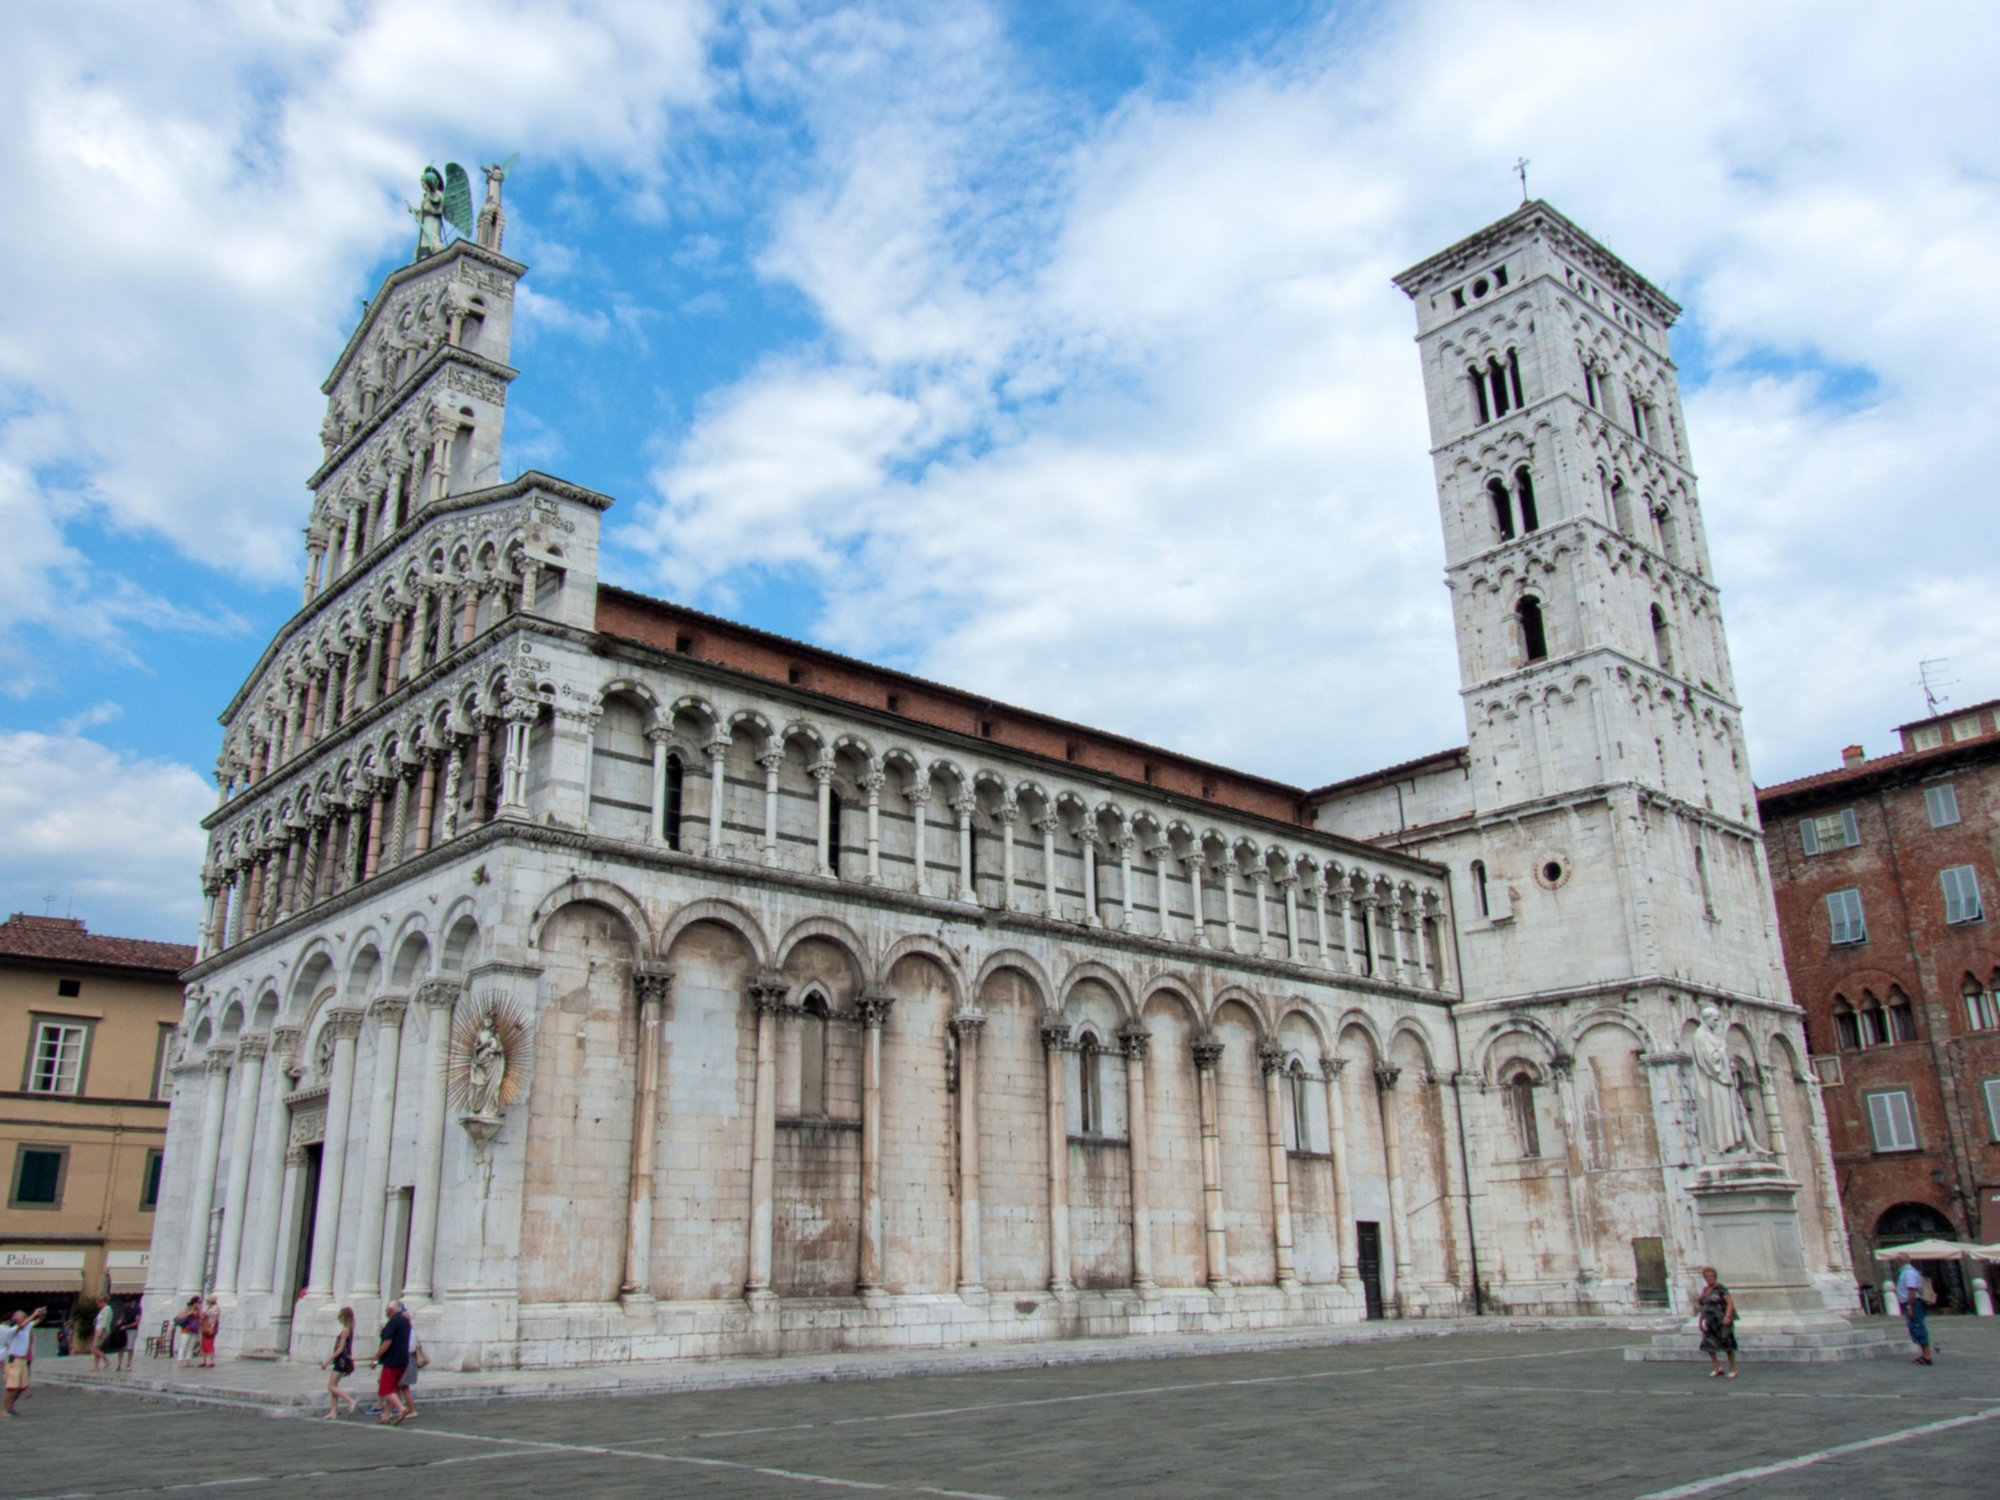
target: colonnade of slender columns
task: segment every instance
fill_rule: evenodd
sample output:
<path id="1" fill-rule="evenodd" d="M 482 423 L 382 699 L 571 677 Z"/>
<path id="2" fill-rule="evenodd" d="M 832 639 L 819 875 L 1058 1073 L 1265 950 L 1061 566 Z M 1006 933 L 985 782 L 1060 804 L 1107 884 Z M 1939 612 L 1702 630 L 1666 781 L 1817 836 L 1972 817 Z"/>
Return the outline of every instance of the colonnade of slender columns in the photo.
<path id="1" fill-rule="evenodd" d="M 215 1282 L 216 1295 L 231 1300 L 237 1292 L 239 1256 L 243 1240 L 244 1218 L 268 1038 L 259 1034 L 240 1037 L 236 1047 L 236 1104 L 231 1113 L 234 1127 Z"/>
<path id="2" fill-rule="evenodd" d="M 626 1256 L 620 1296 L 628 1305 L 652 1299 L 651 1252 L 654 1194 L 654 1163 L 659 1120 L 659 1060 L 660 1036 L 672 990 L 673 972 L 658 966 L 647 966 L 634 975 L 634 988 L 638 1003 L 638 1055 L 636 1059 L 631 1169 L 628 1197 Z"/>
<path id="3" fill-rule="evenodd" d="M 228 1045 L 212 1046 L 204 1059 L 205 1080 L 202 1122 L 180 1265 L 180 1293 L 184 1297 L 207 1291 L 208 1253 L 214 1193 L 233 1051 Z"/>
<path id="4" fill-rule="evenodd" d="M 857 1288 L 863 1294 L 880 1291 L 884 1283 L 883 1218 L 881 1155 L 881 1055 L 883 1032 L 894 998 L 882 990 L 870 990 L 863 993 L 859 1007 L 863 1027 L 861 1207 Z"/>

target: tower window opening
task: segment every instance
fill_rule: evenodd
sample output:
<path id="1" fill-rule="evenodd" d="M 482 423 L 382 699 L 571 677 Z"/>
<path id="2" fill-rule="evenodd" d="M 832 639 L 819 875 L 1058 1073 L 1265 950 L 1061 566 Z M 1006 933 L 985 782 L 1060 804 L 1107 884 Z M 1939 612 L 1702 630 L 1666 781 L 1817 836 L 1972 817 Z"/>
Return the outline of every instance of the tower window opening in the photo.
<path id="1" fill-rule="evenodd" d="M 1484 373 L 1475 366 L 1467 370 L 1476 404 L 1477 422 L 1481 426 L 1493 419 L 1489 404 Z"/>
<path id="2" fill-rule="evenodd" d="M 1516 607 L 1516 615 L 1526 660 L 1530 662 L 1544 660 L 1548 654 L 1545 627 L 1540 602 L 1531 596 L 1521 598 Z"/>
<path id="3" fill-rule="evenodd" d="M 1662 504 L 1654 513 L 1662 553 L 1676 566 L 1680 566 L 1682 562 L 1678 531 L 1671 509 Z"/>
<path id="4" fill-rule="evenodd" d="M 1512 540 L 1515 535 L 1511 499 L 1502 481 L 1496 478 L 1489 481 L 1487 488 L 1493 508 L 1498 536 L 1501 541 Z"/>
<path id="5" fill-rule="evenodd" d="M 1583 365 L 1587 401 L 1592 409 L 1601 409 L 1601 390 L 1597 370 L 1587 361 Z"/>
<path id="6" fill-rule="evenodd" d="M 1878 1000 L 1871 994 L 1865 993 L 1859 1016 L 1859 1036 L 1862 1047 L 1885 1045 L 1888 1040 L 1888 1032 L 1885 1015 Z"/>
<path id="7" fill-rule="evenodd" d="M 1664 612 L 1658 603 L 1651 605 L 1651 623 L 1657 663 L 1663 671 L 1672 672 L 1674 668 L 1669 626 Z"/>
<path id="8" fill-rule="evenodd" d="M 1505 288 L 1509 281 L 1507 268 L 1504 264 L 1494 268 L 1493 277 L 1496 287 Z"/>
<path id="9" fill-rule="evenodd" d="M 1636 395 L 1628 396 L 1631 419 L 1632 431 L 1642 442 L 1647 440 L 1642 406 Z"/>
<path id="10" fill-rule="evenodd" d="M 1476 909 L 1480 917 L 1490 917 L 1487 868 L 1482 860 L 1473 860 L 1470 866 L 1470 873 Z"/>
<path id="11" fill-rule="evenodd" d="M 901 695 L 894 693 L 888 693 L 886 701 L 886 705 L 889 712 L 900 713 L 902 709 L 902 702 Z"/>
<path id="12" fill-rule="evenodd" d="M 1292 1149 L 1303 1152 L 1313 1149 L 1308 1088 L 1302 1064 L 1295 1058 L 1291 1062 L 1287 1071 L 1291 1109 L 1291 1121 L 1293 1137 Z"/>
<path id="13" fill-rule="evenodd" d="M 1524 464 L 1516 468 L 1514 475 L 1516 491 L 1518 499 L 1522 530 L 1529 533 L 1539 530 L 1539 520 L 1530 469 Z"/>
<path id="14" fill-rule="evenodd" d="M 1486 372 L 1493 413 L 1495 417 L 1504 415 L 1518 402 L 1510 402 L 1506 370 L 1497 357 L 1489 357 Z"/>
<path id="15" fill-rule="evenodd" d="M 828 821 L 828 864 L 837 879 L 840 873 L 844 805 L 839 790 L 830 787 L 828 797 L 829 804 Z"/>
<path id="16" fill-rule="evenodd" d="M 1538 1158 L 1541 1154 L 1535 1099 L 1535 1080 L 1526 1070 L 1515 1074 L 1508 1084 L 1508 1097 L 1521 1155 L 1525 1158 Z"/>
<path id="17" fill-rule="evenodd" d="M 1693 849 L 1694 867 L 1705 917 L 1713 921 L 1717 915 L 1703 846 L 1698 836 Z"/>
<path id="18" fill-rule="evenodd" d="M 1833 1016 L 1837 1048 L 1844 1050 L 1858 1050 L 1862 1045 L 1858 1017 L 1843 997 L 1836 997 Z"/>
<path id="19" fill-rule="evenodd" d="M 1506 367 L 1513 408 L 1518 408 L 1524 405 L 1524 401 L 1517 354 L 1516 350 L 1509 348 L 1507 355 Z"/>
<path id="20" fill-rule="evenodd" d="M 1610 487 L 1610 498 L 1613 524 L 1620 534 L 1629 538 L 1633 532 L 1628 491 L 1622 477 L 1613 477 Z"/>
<path id="21" fill-rule="evenodd" d="M 1890 1039 L 1895 1042 L 1909 1042 L 1917 1040 L 1917 1031 L 1912 1004 L 1899 989 L 1891 989 L 1888 1007 Z"/>
<path id="22" fill-rule="evenodd" d="M 1099 1066 L 1101 1053 L 1095 1035 L 1087 1032 L 1079 1045 L 1078 1056 L 1080 1134 L 1088 1136 L 1101 1135 L 1103 1130 L 1103 1115 Z"/>
<path id="23" fill-rule="evenodd" d="M 1465 293 L 1463 287 L 1452 291 L 1451 295 L 1453 303 L 1455 309 L 1463 309 L 1466 305 Z"/>
<path id="24" fill-rule="evenodd" d="M 803 685 L 805 680 L 805 671 L 801 666 L 793 665 L 788 668 L 787 680 L 789 685 Z"/>
<path id="25" fill-rule="evenodd" d="M 676 634 L 675 643 L 675 651 L 682 654 L 690 654 L 694 652 L 696 643 L 693 635 L 685 633 Z"/>

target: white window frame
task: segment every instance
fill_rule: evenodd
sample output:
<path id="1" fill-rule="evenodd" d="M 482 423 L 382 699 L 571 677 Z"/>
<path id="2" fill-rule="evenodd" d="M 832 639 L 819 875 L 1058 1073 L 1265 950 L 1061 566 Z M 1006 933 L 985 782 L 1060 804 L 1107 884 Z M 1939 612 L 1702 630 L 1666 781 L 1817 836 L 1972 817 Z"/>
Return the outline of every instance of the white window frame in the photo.
<path id="1" fill-rule="evenodd" d="M 1912 731 L 1911 746 L 1913 750 L 1922 751 L 1939 748 L 1943 742 L 1943 728 L 1939 725 L 1929 725 Z"/>
<path id="2" fill-rule="evenodd" d="M 1982 1087 L 1988 1111 L 1991 1139 L 1996 1142 L 2000 1142 L 2000 1077 L 1985 1079 Z"/>
<path id="3" fill-rule="evenodd" d="M 1863 1095 L 1868 1116 L 1872 1147 L 1877 1154 L 1898 1154 L 1919 1151 L 1921 1147 L 1917 1137 L 1913 1096 L 1906 1087 L 1869 1091 Z M 1890 1102 L 1895 1100 L 1901 1100 L 1901 1119 L 1896 1118 L 1896 1111 Z"/>
<path id="4" fill-rule="evenodd" d="M 1961 993 L 1967 1008 L 1968 1027 L 1973 1030 L 1985 1030 L 2000 1029 L 2000 992 L 1970 990 Z"/>
<path id="5" fill-rule="evenodd" d="M 1968 864 L 1943 869 L 1939 877 L 1946 904 L 1946 922 L 1952 926 L 1984 921 L 1983 900 L 1975 866 Z"/>
<path id="6" fill-rule="evenodd" d="M 1940 828 L 1959 824 L 1961 820 L 1953 783 L 1945 783 L 1926 788 L 1924 792 L 1927 812 L 1931 828 Z"/>
<path id="7" fill-rule="evenodd" d="M 1867 928 L 1859 887 L 1850 887 L 1828 893 L 1824 899 L 1829 918 L 1831 943 L 1835 946 L 1858 945 L 1867 941 Z"/>
<path id="8" fill-rule="evenodd" d="M 1806 817 L 1800 820 L 1799 827 L 1803 852 L 1809 856 L 1844 848 L 1856 847 L 1860 842 L 1856 817 L 1852 806 L 1836 812 Z M 1841 838 L 1837 842 L 1832 836 L 1836 829 L 1821 826 L 1834 819 Z"/>
<path id="9" fill-rule="evenodd" d="M 23 1092 L 58 1097 L 76 1097 L 83 1095 L 93 1028 L 93 1022 L 82 1018 L 36 1015 L 31 1017 L 32 1029 Z M 51 1037 L 54 1041 L 54 1053 L 44 1056 Z"/>

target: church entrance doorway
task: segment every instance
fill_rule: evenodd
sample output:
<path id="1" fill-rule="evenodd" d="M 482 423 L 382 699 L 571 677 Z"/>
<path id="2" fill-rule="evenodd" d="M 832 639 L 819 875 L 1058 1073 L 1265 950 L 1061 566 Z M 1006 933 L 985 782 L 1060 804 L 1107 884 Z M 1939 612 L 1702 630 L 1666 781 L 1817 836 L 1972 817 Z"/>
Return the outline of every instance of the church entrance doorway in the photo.
<path id="1" fill-rule="evenodd" d="M 297 1251 L 288 1284 L 277 1289 L 283 1305 L 295 1300 L 299 1290 L 307 1285 L 312 1259 L 323 1154 L 323 1143 L 305 1145 L 305 1160 L 301 1183 L 300 1228 L 297 1238 Z"/>
<path id="2" fill-rule="evenodd" d="M 1670 1301 L 1668 1276 L 1663 1239 L 1659 1237 L 1639 1237 L 1632 1241 L 1635 1266 L 1635 1288 L 1637 1301 L 1643 1306 L 1668 1306 Z"/>
<path id="3" fill-rule="evenodd" d="M 1366 1316 L 1369 1321 L 1383 1319 L 1383 1301 L 1381 1283 L 1381 1247 L 1380 1226 L 1378 1222 L 1357 1221 L 1358 1267 L 1365 1298 Z"/>

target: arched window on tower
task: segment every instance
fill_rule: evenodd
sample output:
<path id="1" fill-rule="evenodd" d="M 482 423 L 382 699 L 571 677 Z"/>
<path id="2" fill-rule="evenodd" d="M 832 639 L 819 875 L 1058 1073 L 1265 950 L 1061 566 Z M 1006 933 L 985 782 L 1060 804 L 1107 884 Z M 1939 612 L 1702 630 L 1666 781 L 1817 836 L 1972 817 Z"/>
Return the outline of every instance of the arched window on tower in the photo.
<path id="1" fill-rule="evenodd" d="M 1477 424 L 1484 425 L 1492 420 L 1493 414 L 1489 400 L 1485 372 L 1477 366 L 1473 366 L 1468 369 L 1468 376 L 1475 404 Z"/>
<path id="2" fill-rule="evenodd" d="M 1531 596 L 1525 596 L 1518 602 L 1515 612 L 1520 631 L 1521 644 L 1527 661 L 1532 662 L 1545 659 L 1548 653 L 1546 635 L 1541 606 L 1538 600 Z"/>
<path id="3" fill-rule="evenodd" d="M 1651 624 L 1657 665 L 1664 671 L 1674 672 L 1674 666 L 1669 625 L 1662 607 L 1656 603 L 1651 606 Z"/>
<path id="4" fill-rule="evenodd" d="M 1969 1029 L 1988 1030 L 2000 1028 L 2000 992 L 2000 981 L 1996 982 L 1994 990 L 1984 989 L 1976 978 L 1968 973 L 1965 977 L 1962 990 Z"/>
<path id="5" fill-rule="evenodd" d="M 841 862 L 841 841 L 844 806 L 838 788 L 829 787 L 828 850 L 829 863 L 835 877 L 839 878 Z"/>
<path id="6" fill-rule="evenodd" d="M 805 1000 L 799 1025 L 800 1047 L 800 1115 L 809 1118 L 822 1118 L 828 1116 L 828 1059 L 831 1013 L 829 1003 L 823 994 L 814 993 Z"/>
<path id="7" fill-rule="evenodd" d="M 669 753 L 666 763 L 666 782 L 661 835 L 669 848 L 677 851 L 681 849 L 681 833 L 685 780 L 685 767 L 678 753 Z"/>
<path id="8" fill-rule="evenodd" d="M 1473 860 L 1470 866 L 1470 874 L 1476 910 L 1481 917 L 1490 917 L 1487 868 L 1482 860 Z"/>
<path id="9" fill-rule="evenodd" d="M 1589 405 L 1594 409 L 1601 409 L 1603 397 L 1600 375 L 1595 367 L 1587 357 L 1583 362 L 1586 398 Z"/>
<path id="10" fill-rule="evenodd" d="M 1889 1038 L 1892 1042 L 1910 1042 L 1918 1039 L 1912 1004 L 1899 988 L 1892 987 L 1888 1000 Z"/>
<path id="11" fill-rule="evenodd" d="M 1717 918 L 1703 844 L 1697 834 L 1693 848 L 1694 867 L 1705 916 L 1711 920 Z"/>
<path id="12" fill-rule="evenodd" d="M 1667 505 L 1661 505 L 1653 512 L 1659 538 L 1660 550 L 1674 565 L 1681 566 L 1682 558 L 1678 530 L 1672 511 Z"/>
<path id="13" fill-rule="evenodd" d="M 1524 464 L 1517 467 L 1514 473 L 1515 487 L 1523 533 L 1531 533 L 1539 529 L 1539 520 L 1530 468 Z"/>
<path id="14" fill-rule="evenodd" d="M 1622 477 L 1613 476 L 1609 493 L 1612 523 L 1622 536 L 1632 537 L 1632 522 L 1628 492 Z"/>
<path id="15" fill-rule="evenodd" d="M 1858 1050 L 1862 1044 L 1858 1019 L 1855 1012 L 1843 996 L 1836 995 L 1833 1007 L 1833 1020 L 1837 1047 L 1843 1050 Z"/>
<path id="16" fill-rule="evenodd" d="M 1290 1119 L 1292 1135 L 1291 1148 L 1296 1151 L 1305 1152 L 1313 1150 L 1308 1083 L 1301 1061 L 1295 1057 L 1289 1064 L 1286 1078 L 1290 1108 Z"/>
<path id="17" fill-rule="evenodd" d="M 1538 1158 L 1541 1154 L 1535 1097 L 1536 1089 L 1535 1078 L 1525 1068 L 1514 1074 L 1507 1086 L 1508 1104 L 1521 1155 L 1526 1158 Z"/>
<path id="18" fill-rule="evenodd" d="M 1487 490 L 1492 507 L 1499 539 L 1503 542 L 1515 538 L 1511 498 L 1503 482 L 1498 477 L 1488 481 Z"/>

